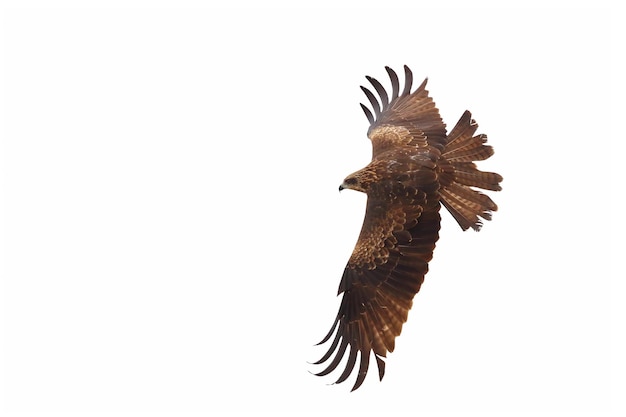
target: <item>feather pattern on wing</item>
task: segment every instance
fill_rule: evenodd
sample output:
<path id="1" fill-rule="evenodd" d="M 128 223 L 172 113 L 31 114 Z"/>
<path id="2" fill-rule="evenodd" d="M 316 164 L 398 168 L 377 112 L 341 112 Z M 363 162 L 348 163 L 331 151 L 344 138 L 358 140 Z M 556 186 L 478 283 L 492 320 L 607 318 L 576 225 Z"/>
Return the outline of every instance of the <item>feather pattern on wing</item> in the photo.
<path id="1" fill-rule="evenodd" d="M 446 143 L 446 129 L 433 100 L 426 89 L 427 78 L 412 94 L 410 91 L 413 78 L 411 70 L 405 65 L 405 86 L 401 96 L 396 96 L 399 89 L 398 75 L 390 67 L 385 67 L 392 83 L 392 99 L 389 104 L 385 105 L 388 96 L 378 81 L 371 77 L 366 77 L 380 96 L 380 103 L 371 91 L 364 87 L 360 87 L 365 93 L 375 112 L 376 117 L 373 122 L 370 120 L 371 125 L 368 132 L 370 138 L 373 130 L 382 125 L 395 125 L 419 130 L 427 138 L 430 145 L 442 150 Z M 380 112 L 382 102 L 384 111 Z M 362 108 L 368 108 L 362 104 Z"/>
<path id="2" fill-rule="evenodd" d="M 321 343 L 327 342 L 335 332 L 335 338 L 326 354 L 318 363 L 323 363 L 335 354 L 334 360 L 318 375 L 326 375 L 336 368 L 345 354 L 349 351 L 349 359 L 341 376 L 336 382 L 342 382 L 349 375 L 356 363 L 354 359 L 358 351 L 360 358 L 359 372 L 353 390 L 359 388 L 365 377 L 371 353 L 376 356 L 380 379 L 384 374 L 384 364 L 382 358 L 395 347 L 395 339 L 401 332 L 403 324 L 407 319 L 414 295 L 419 291 L 437 240 L 440 220 L 438 211 L 439 205 L 434 184 L 426 184 L 429 194 L 405 183 L 377 183 L 369 194 L 364 224 L 355 249 L 344 271 L 339 290 L 343 297 L 339 312 L 330 331 Z M 435 182 L 436 174 L 431 168 L 430 182 Z"/>

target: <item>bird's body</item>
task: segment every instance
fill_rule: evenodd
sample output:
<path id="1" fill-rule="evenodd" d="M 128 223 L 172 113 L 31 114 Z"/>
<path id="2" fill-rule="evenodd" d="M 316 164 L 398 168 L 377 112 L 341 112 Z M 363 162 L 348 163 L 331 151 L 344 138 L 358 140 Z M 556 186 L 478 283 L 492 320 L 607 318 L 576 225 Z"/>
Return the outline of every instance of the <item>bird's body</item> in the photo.
<path id="1" fill-rule="evenodd" d="M 394 349 L 395 341 L 407 319 L 413 298 L 420 288 L 432 257 L 440 227 L 440 210 L 441 203 L 449 210 L 462 228 L 479 230 L 482 224 L 479 218 L 489 219 L 497 207 L 489 197 L 470 187 L 499 190 L 500 174 L 478 171 L 473 161 L 486 159 L 493 154 L 493 149 L 485 144 L 486 135 L 473 136 L 478 127 L 467 110 L 449 135 L 435 105 L 425 88 L 426 80 L 411 94 L 412 73 L 405 65 L 405 90 L 400 94 L 398 76 L 386 66 L 392 85 L 391 101 L 379 81 L 367 76 L 380 98 L 380 103 L 369 90 L 362 87 L 372 106 L 374 114 L 365 106 L 361 105 L 371 125 L 367 133 L 373 145 L 372 161 L 364 168 L 346 177 L 339 188 L 365 192 L 368 197 L 364 223 L 355 248 L 344 271 L 339 288 L 343 296 L 337 317 L 330 331 L 321 343 L 328 341 L 336 333 L 329 350 L 317 363 L 323 363 L 336 353 L 332 361 L 319 375 L 328 374 L 336 368 L 349 349 L 347 364 L 337 382 L 342 382 L 351 374 L 360 352 L 359 372 L 353 390 L 361 385 L 367 372 L 372 350 L 377 362 L 380 379 L 384 374 L 383 357 Z"/>

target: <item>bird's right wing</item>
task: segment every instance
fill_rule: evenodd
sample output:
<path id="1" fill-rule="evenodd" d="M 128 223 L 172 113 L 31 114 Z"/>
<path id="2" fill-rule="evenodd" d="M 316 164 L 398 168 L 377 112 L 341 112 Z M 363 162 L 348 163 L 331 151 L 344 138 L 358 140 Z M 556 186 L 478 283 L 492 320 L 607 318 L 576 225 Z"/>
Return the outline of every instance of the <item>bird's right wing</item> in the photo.
<path id="1" fill-rule="evenodd" d="M 412 299 L 419 290 L 431 260 L 440 225 L 439 206 L 435 170 L 430 170 L 430 176 L 425 173 L 422 177 L 424 183 L 418 188 L 394 181 L 373 184 L 369 193 L 364 223 L 357 243 L 344 272 L 339 289 L 343 295 L 339 311 L 331 329 L 321 343 L 328 341 L 335 332 L 332 344 L 325 355 L 316 363 L 321 364 L 334 356 L 328 367 L 317 375 L 326 375 L 337 367 L 349 346 L 348 359 L 344 370 L 337 382 L 343 382 L 352 372 L 360 352 L 359 372 L 353 390 L 357 389 L 364 380 L 368 370 L 371 351 L 375 353 L 380 379 L 384 374 L 384 362 L 381 358 L 394 349 L 395 339 L 400 333 L 412 304 Z"/>

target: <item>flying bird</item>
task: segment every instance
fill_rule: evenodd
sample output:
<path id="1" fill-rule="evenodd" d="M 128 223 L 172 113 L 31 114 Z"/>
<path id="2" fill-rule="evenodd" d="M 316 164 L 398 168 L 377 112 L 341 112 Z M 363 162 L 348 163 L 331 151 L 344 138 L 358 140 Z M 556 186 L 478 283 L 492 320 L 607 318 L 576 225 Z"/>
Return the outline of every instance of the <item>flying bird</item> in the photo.
<path id="1" fill-rule="evenodd" d="M 502 178 L 498 173 L 479 171 L 473 162 L 488 159 L 493 153 L 493 147 L 486 145 L 487 137 L 483 134 L 474 135 L 478 126 L 467 110 L 448 134 L 436 106 L 426 89 L 427 78 L 411 93 L 413 77 L 410 69 L 404 65 L 405 80 L 402 92 L 398 76 L 390 67 L 385 67 L 391 82 L 391 96 L 375 78 L 367 76 L 378 97 L 367 88 L 361 86 L 373 110 L 360 104 L 370 124 L 367 134 L 373 145 L 372 160 L 366 167 L 347 176 L 339 187 L 367 193 L 366 213 L 358 240 L 341 278 L 338 295 L 343 293 L 338 314 L 329 332 L 319 344 L 327 343 L 334 336 L 328 351 L 316 364 L 321 364 L 332 358 L 327 367 L 316 375 L 326 375 L 335 370 L 348 351 L 346 366 L 336 382 L 344 382 L 353 372 L 359 355 L 358 373 L 352 392 L 360 387 L 367 375 L 372 351 L 377 364 L 379 379 L 383 379 L 385 368 L 384 357 L 394 350 L 395 338 L 400 335 L 415 296 L 424 281 L 440 230 L 440 205 L 445 206 L 463 230 L 481 230 L 482 219 L 491 220 L 491 214 L 498 206 L 486 195 L 474 188 L 499 191 Z"/>

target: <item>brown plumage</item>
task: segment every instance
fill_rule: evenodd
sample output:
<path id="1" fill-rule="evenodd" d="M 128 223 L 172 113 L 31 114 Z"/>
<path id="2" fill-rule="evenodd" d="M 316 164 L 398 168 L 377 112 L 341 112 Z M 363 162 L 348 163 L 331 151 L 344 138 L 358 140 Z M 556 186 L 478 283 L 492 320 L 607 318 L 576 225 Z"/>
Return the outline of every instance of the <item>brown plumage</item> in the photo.
<path id="1" fill-rule="evenodd" d="M 357 389 L 365 379 L 372 351 L 376 360 L 380 380 L 384 374 L 386 353 L 394 350 L 395 338 L 400 334 L 415 295 L 419 291 L 433 254 L 440 227 L 440 203 L 446 207 L 464 230 L 471 228 L 478 231 L 482 225 L 481 218 L 489 221 L 497 206 L 490 198 L 472 187 L 498 191 L 503 177 L 495 173 L 479 171 L 473 162 L 489 158 L 494 150 L 486 144 L 486 135 L 474 135 L 478 126 L 467 110 L 449 135 L 433 101 L 426 90 L 426 80 L 411 94 L 412 72 L 405 66 L 405 83 L 401 94 L 398 76 L 391 68 L 385 67 L 392 84 L 391 98 L 376 79 L 366 77 L 378 94 L 379 99 L 367 88 L 361 87 L 371 104 L 373 111 L 361 104 L 370 125 L 368 132 L 373 148 L 372 161 L 364 168 L 348 176 L 339 188 L 365 192 L 368 197 L 365 218 L 357 243 L 344 271 L 339 288 L 339 294 L 343 293 L 339 311 L 332 328 L 320 344 L 327 342 L 335 334 L 329 350 L 316 364 L 320 364 L 333 357 L 329 365 L 316 375 L 326 375 L 336 368 L 347 351 L 348 357 L 344 370 L 336 382 L 344 382 L 352 372 L 359 356 L 359 371 L 352 390 Z"/>

